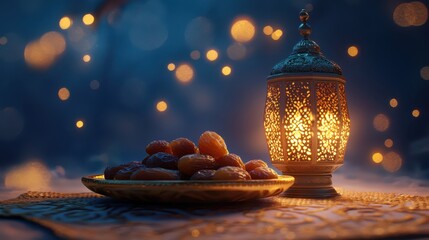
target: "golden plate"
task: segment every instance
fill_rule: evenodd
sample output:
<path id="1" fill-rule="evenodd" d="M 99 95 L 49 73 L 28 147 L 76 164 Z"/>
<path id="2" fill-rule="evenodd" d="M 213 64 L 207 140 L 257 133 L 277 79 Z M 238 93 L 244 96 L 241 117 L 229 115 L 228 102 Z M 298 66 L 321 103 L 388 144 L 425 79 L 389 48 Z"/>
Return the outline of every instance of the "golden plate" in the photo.
<path id="1" fill-rule="evenodd" d="M 162 202 L 166 203 L 181 202 L 236 202 L 269 197 L 278 195 L 286 190 L 293 184 L 294 180 L 293 176 L 281 176 L 277 179 L 237 181 L 223 181 L 179 180 L 170 181 L 162 180 L 153 181 L 135 180 L 108 180 L 104 179 L 104 174 L 82 177 L 82 182 L 87 188 L 96 193 L 118 199 L 130 200 L 142 202 Z"/>

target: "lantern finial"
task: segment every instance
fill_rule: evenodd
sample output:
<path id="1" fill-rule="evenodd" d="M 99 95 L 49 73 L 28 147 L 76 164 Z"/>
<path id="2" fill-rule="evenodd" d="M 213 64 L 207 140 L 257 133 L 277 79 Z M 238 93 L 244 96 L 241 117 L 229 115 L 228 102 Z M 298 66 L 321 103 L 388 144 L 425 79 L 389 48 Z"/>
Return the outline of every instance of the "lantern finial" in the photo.
<path id="1" fill-rule="evenodd" d="M 309 19 L 309 15 L 307 11 L 304 9 L 302 9 L 299 15 L 301 22 L 302 22 L 300 26 L 299 27 L 300 34 L 305 38 L 303 39 L 308 39 L 308 37 L 311 33 L 311 26 L 307 24 L 307 20 Z"/>

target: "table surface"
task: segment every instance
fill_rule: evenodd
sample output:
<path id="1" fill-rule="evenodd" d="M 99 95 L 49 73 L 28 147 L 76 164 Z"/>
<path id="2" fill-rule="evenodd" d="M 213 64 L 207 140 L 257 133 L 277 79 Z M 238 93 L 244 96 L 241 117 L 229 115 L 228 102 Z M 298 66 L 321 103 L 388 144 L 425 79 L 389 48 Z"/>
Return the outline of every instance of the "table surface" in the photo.
<path id="1" fill-rule="evenodd" d="M 208 205 L 203 203 L 199 204 L 162 205 L 152 204 L 140 204 L 118 201 L 91 193 L 64 193 L 64 190 L 69 191 L 84 190 L 74 180 L 70 180 L 70 186 L 63 182 L 63 193 L 47 192 L 28 192 L 16 198 L 2 201 L 0 207 L 0 239 L 45 239 L 68 238 L 93 239 L 139 238 L 164 239 L 189 239 L 199 237 L 206 239 L 247 239 L 291 239 L 349 238 L 429 237 L 429 188 L 427 183 L 405 178 L 396 178 L 374 181 L 368 178 L 364 181 L 360 179 L 337 176 L 334 181 L 343 184 L 338 189 L 342 196 L 324 200 L 276 197 L 241 203 Z M 18 195 L 16 191 L 2 189 L 0 196 L 4 199 Z"/>

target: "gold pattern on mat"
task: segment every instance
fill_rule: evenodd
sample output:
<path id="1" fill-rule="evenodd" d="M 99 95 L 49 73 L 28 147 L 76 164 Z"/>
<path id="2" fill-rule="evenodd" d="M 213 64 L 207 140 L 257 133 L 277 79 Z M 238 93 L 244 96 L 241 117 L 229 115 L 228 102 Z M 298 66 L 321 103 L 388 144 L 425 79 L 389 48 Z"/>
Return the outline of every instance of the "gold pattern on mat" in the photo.
<path id="1" fill-rule="evenodd" d="M 352 238 L 356 239 L 367 238 L 401 236 L 409 236 L 429 237 L 429 197 L 422 197 L 398 194 L 353 192 L 342 189 L 337 189 L 343 196 L 331 199 L 306 199 L 277 197 L 249 202 L 230 204 L 202 205 L 160 205 L 138 204 L 117 201 L 91 193 L 71 194 L 30 192 L 12 200 L 0 202 L 0 217 L 19 216 L 51 229 L 60 237 L 86 239 L 146 238 L 157 239 L 189 239 L 193 237 L 202 237 L 206 239 L 227 239 L 233 237 L 243 239 L 289 239 Z"/>

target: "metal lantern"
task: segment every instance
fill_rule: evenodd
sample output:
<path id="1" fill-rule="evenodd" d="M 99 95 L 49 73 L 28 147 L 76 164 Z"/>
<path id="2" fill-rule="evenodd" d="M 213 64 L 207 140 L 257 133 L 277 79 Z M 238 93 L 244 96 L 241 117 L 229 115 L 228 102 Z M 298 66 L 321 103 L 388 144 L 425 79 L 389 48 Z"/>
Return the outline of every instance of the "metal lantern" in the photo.
<path id="1" fill-rule="evenodd" d="M 337 196 L 338 194 L 332 186 L 332 173 L 343 164 L 345 151 L 350 129 L 350 122 L 345 92 L 345 79 L 342 75 L 342 70 L 337 64 L 324 57 L 316 43 L 308 38 L 312 31 L 307 22 L 309 16 L 306 11 L 302 10 L 299 17 L 302 22 L 299 28 L 300 33 L 304 38 L 294 46 L 293 51 L 289 57 L 274 66 L 270 75 L 267 79 L 267 93 L 264 120 L 265 132 L 271 160 L 274 165 L 285 174 L 295 176 L 295 183 L 284 195 L 291 197 L 299 197 L 320 198 Z"/>

